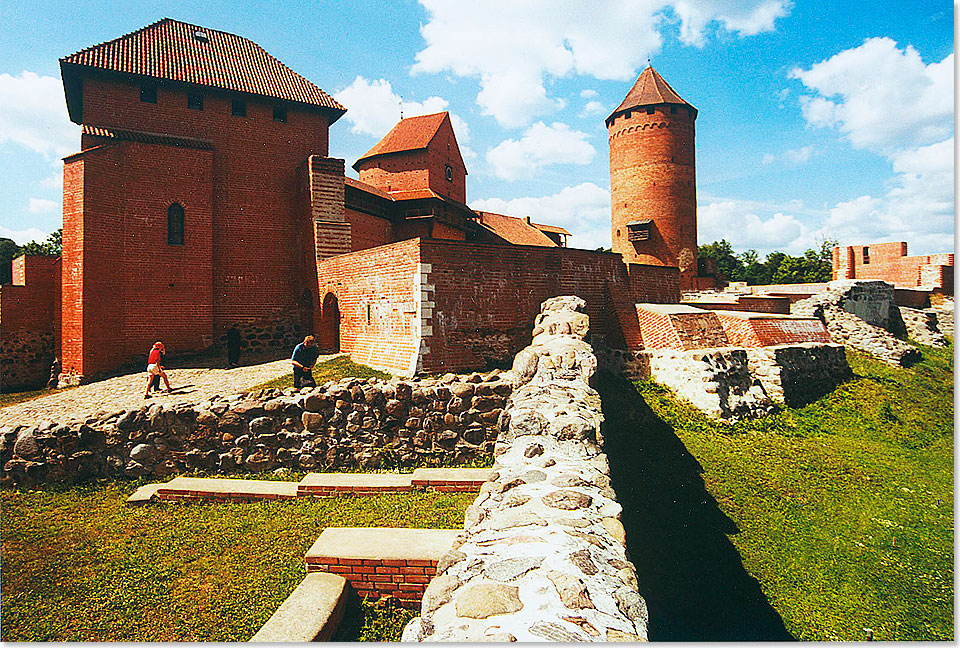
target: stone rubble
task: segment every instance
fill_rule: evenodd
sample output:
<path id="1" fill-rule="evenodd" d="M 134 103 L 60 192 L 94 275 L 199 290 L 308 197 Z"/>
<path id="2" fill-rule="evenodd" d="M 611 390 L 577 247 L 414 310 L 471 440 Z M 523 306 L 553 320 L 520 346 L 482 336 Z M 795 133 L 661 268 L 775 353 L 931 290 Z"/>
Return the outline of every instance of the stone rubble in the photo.
<path id="1" fill-rule="evenodd" d="M 894 300 L 894 286 L 883 281 L 841 280 L 829 282 L 827 290 L 795 303 L 791 307 L 791 314 L 817 317 L 824 322 L 834 342 L 869 354 L 881 360 L 897 366 L 907 366 L 920 360 L 922 356 L 917 349 L 896 336 L 906 334 L 906 327 Z"/>
<path id="2" fill-rule="evenodd" d="M 545 301 L 535 323 L 533 344 L 517 354 L 514 364 L 515 388 L 500 419 L 493 474 L 465 515 L 464 531 L 438 565 L 437 575 L 425 591 L 421 614 L 404 629 L 403 641 L 634 641 L 647 639 L 647 608 L 638 591 L 635 569 L 626 554 L 621 508 L 610 485 L 608 460 L 602 450 L 600 395 L 589 385 L 597 367 L 597 359 L 584 339 L 590 324 L 578 297 L 558 297 Z"/>
<path id="3" fill-rule="evenodd" d="M 125 476 L 158 478 L 199 468 L 226 474 L 279 469 L 306 470 L 388 466 L 443 465 L 461 464 L 492 454 L 497 432 L 497 422 L 513 386 L 509 375 L 495 370 L 489 373 L 414 380 L 366 380 L 347 378 L 314 388 L 266 389 L 253 393 L 211 397 L 198 404 L 151 403 L 136 409 L 116 410 L 69 423 L 50 420 L 37 425 L 8 425 L 0 428 L 1 485 L 29 487 L 45 481 L 72 483 L 92 478 Z"/>
<path id="4" fill-rule="evenodd" d="M 953 338 L 954 334 L 954 301 L 953 297 L 947 296 L 941 296 L 938 302 L 932 305 L 931 309 L 936 313 L 938 328 L 943 335 Z"/>
<path id="5" fill-rule="evenodd" d="M 947 345 L 946 339 L 938 327 L 938 313 L 933 308 L 920 310 L 902 306 L 898 308 L 906 328 L 908 337 L 918 343 L 929 346 L 942 347 Z"/>

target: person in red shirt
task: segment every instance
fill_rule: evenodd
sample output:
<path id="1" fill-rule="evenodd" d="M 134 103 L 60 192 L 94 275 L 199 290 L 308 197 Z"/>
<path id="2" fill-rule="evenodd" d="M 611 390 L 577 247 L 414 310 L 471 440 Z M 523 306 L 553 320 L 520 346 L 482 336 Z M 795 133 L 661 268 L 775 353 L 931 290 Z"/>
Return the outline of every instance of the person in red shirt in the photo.
<path id="1" fill-rule="evenodd" d="M 155 376 L 161 377 L 165 384 L 167 393 L 171 393 L 171 387 L 167 376 L 162 365 L 160 363 L 162 355 L 164 351 L 164 346 L 161 341 L 157 341 L 149 352 L 147 370 L 148 375 L 147 390 L 145 394 L 145 399 L 150 398 L 150 388 Z"/>

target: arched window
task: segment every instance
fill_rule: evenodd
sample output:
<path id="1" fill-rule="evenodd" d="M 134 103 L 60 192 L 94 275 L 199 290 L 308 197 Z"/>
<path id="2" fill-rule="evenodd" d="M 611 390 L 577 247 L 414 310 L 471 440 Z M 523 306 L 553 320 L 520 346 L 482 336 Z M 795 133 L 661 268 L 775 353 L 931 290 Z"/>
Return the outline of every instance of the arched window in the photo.
<path id="1" fill-rule="evenodd" d="M 168 207 L 167 212 L 168 245 L 184 245 L 184 208 L 178 203 L 173 203 Z"/>

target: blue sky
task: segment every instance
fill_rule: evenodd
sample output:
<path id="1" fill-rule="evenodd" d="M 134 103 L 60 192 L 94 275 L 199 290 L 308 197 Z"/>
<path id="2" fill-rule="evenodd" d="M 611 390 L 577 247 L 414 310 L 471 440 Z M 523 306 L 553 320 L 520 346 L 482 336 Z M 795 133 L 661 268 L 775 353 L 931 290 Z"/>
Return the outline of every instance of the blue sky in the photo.
<path id="1" fill-rule="evenodd" d="M 468 202 L 473 206 L 564 226 L 573 233 L 572 246 L 609 246 L 609 173 L 605 118 L 627 92 L 648 60 L 699 113 L 697 124 L 698 221 L 701 244 L 725 237 L 738 249 L 802 251 L 830 237 L 849 244 L 906 239 L 913 255 L 954 250 L 954 6 L 940 0 L 856 3 L 824 0 L 640 0 L 622 1 L 526 0 L 383 2 L 344 0 L 311 2 L 127 2 L 121 11 L 113 1 L 0 3 L 0 182 L 5 207 L 0 214 L 0 234 L 25 243 L 60 227 L 62 157 L 79 148 L 79 130 L 67 118 L 57 59 L 85 47 L 120 36 L 165 16 L 248 37 L 341 101 L 350 111 L 331 128 L 331 155 L 346 158 L 348 167 L 403 115 L 450 110 L 468 169 Z"/>

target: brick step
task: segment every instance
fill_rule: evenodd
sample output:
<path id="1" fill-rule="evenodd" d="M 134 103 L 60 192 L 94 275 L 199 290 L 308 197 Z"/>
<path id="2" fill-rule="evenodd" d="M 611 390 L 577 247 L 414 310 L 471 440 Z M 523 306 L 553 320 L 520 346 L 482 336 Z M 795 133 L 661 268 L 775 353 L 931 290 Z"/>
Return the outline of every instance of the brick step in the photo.
<path id="1" fill-rule="evenodd" d="M 489 476 L 491 469 L 421 468 L 411 474 L 387 473 L 309 473 L 300 483 L 261 480 L 178 477 L 164 484 L 149 484 L 138 489 L 126 502 L 130 505 L 137 505 L 156 500 L 165 501 L 253 501 L 267 499 L 291 499 L 295 497 L 333 497 L 345 494 L 370 495 L 386 492 L 405 492 L 414 489 L 432 488 L 446 492 L 477 492 Z"/>
<path id="2" fill-rule="evenodd" d="M 305 561 L 307 573 L 326 572 L 341 575 L 362 596 L 384 597 L 390 594 L 409 606 L 414 606 L 421 600 L 427 585 L 435 574 L 440 557 L 449 550 L 460 531 L 455 529 L 363 528 L 326 528 L 306 553 Z"/>

